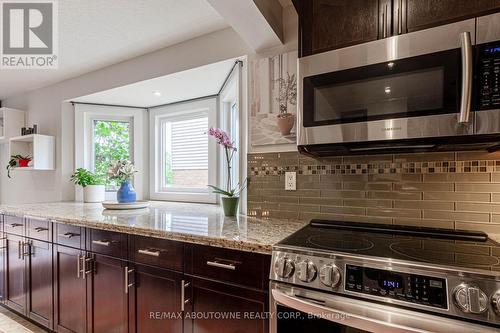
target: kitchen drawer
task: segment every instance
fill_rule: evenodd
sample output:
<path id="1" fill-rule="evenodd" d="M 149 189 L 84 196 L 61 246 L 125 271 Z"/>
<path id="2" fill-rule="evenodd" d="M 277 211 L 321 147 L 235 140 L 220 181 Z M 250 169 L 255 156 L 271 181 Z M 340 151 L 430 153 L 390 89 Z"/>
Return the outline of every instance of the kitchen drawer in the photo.
<path id="1" fill-rule="evenodd" d="M 86 249 L 89 251 L 122 259 L 127 259 L 127 240 L 128 236 L 125 234 L 109 231 L 94 229 L 87 229 L 87 244 Z"/>
<path id="2" fill-rule="evenodd" d="M 263 290 L 267 290 L 271 256 L 243 251 L 191 244 L 186 246 L 186 273 L 193 275 L 220 281 L 227 282 Z"/>
<path id="3" fill-rule="evenodd" d="M 183 243 L 174 241 L 140 236 L 132 236 L 131 241 L 129 255 L 130 259 L 134 262 L 149 265 L 180 271 L 183 271 Z"/>
<path id="4" fill-rule="evenodd" d="M 25 230 L 24 218 L 20 217 L 12 216 L 8 215 L 4 215 L 4 231 L 7 233 L 17 235 L 24 236 Z"/>
<path id="5" fill-rule="evenodd" d="M 50 242 L 52 241 L 52 224 L 50 220 L 30 217 L 26 217 L 25 221 L 26 225 L 26 236 L 29 238 Z"/>
<path id="6" fill-rule="evenodd" d="M 59 223 L 54 223 L 54 242 L 58 244 L 80 249 L 85 249 L 85 228 Z"/>

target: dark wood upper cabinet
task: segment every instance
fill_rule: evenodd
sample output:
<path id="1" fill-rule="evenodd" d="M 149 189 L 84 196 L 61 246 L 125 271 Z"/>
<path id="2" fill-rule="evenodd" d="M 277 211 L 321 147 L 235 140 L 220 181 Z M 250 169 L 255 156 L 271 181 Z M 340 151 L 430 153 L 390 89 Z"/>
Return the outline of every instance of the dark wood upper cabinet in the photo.
<path id="1" fill-rule="evenodd" d="M 500 10 L 500 0 L 292 0 L 299 16 L 299 56 L 305 56 L 397 35 L 450 23 L 495 12 Z"/>
<path id="2" fill-rule="evenodd" d="M 53 287 L 52 254 L 52 244 L 45 242 L 34 240 L 27 240 L 28 250 L 25 257 L 28 278 L 27 281 L 27 295 L 28 299 L 27 304 L 27 316 L 31 319 L 48 328 L 53 329 Z"/>
<path id="3" fill-rule="evenodd" d="M 301 46 L 300 56 L 305 56 L 330 50 L 370 41 L 377 39 L 379 34 L 378 29 L 378 23 L 379 7 L 378 0 L 299 0 L 294 2 L 298 5 L 299 19 L 299 42 Z"/>
<path id="4" fill-rule="evenodd" d="M 403 13 L 406 13 L 406 21 L 403 29 L 403 33 L 419 30 L 449 23 L 490 13 L 500 9 L 500 0 L 400 0 L 393 0 L 402 3 Z"/>

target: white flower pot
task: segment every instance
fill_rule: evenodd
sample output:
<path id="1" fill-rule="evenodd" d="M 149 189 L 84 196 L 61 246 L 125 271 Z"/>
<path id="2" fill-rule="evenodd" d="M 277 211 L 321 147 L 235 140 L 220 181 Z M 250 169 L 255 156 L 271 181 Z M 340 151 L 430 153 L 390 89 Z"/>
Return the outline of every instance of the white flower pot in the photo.
<path id="1" fill-rule="evenodd" d="M 83 188 L 84 194 L 84 202 L 89 203 L 96 203 L 105 201 L 105 185 L 89 185 Z"/>

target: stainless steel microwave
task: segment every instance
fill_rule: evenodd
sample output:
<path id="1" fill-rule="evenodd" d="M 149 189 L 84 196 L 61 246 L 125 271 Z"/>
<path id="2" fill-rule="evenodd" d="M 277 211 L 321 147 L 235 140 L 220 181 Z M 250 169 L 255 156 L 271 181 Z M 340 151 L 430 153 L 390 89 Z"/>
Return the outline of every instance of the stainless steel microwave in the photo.
<path id="1" fill-rule="evenodd" d="M 473 19 L 301 58 L 298 63 L 298 120 L 297 133 L 299 151 L 310 155 L 323 156 L 357 154 L 486 149 L 491 151 L 500 149 L 500 13 Z"/>

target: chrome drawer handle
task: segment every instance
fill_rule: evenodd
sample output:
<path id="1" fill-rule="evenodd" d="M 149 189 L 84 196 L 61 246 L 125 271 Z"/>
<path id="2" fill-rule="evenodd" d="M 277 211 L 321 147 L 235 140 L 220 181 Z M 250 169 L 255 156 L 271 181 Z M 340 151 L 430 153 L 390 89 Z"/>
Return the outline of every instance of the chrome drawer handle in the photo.
<path id="1" fill-rule="evenodd" d="M 10 224 L 8 225 L 13 228 L 23 226 L 23 224 L 15 223 Z"/>
<path id="2" fill-rule="evenodd" d="M 211 266 L 225 269 L 232 270 L 236 270 L 236 268 L 235 264 L 232 263 L 228 264 L 221 263 L 217 261 L 208 261 L 205 263 L 209 266 Z"/>
<path id="3" fill-rule="evenodd" d="M 104 246 L 108 247 L 110 244 L 110 242 L 108 241 L 97 240 L 93 240 L 92 243 L 93 244 Z"/>
<path id="4" fill-rule="evenodd" d="M 148 255 L 149 256 L 159 257 L 160 255 L 160 250 L 143 249 L 139 249 L 138 252 L 140 254 Z"/>
<path id="5" fill-rule="evenodd" d="M 47 231 L 50 229 L 43 227 L 36 227 L 34 230 L 37 232 Z"/>
<path id="6" fill-rule="evenodd" d="M 67 232 L 63 234 L 58 234 L 59 237 L 69 238 L 68 239 L 73 237 L 80 236 L 80 234 L 78 234 L 70 232 Z"/>

